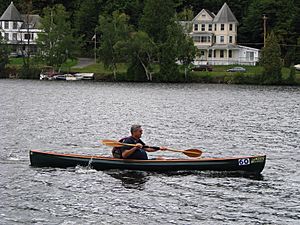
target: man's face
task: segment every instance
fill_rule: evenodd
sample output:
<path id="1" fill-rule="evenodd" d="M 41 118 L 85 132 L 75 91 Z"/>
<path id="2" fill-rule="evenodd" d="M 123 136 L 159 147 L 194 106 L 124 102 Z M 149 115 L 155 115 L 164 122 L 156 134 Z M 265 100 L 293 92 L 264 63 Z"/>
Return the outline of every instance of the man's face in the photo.
<path id="1" fill-rule="evenodd" d="M 134 133 L 134 136 L 138 138 L 141 138 L 143 132 L 142 128 L 138 128 Z"/>

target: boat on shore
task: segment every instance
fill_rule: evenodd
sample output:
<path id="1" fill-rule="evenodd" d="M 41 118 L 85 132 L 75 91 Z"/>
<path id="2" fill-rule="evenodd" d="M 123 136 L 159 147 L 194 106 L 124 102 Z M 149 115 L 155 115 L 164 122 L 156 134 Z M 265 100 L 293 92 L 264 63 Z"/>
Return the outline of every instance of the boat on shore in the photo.
<path id="1" fill-rule="evenodd" d="M 88 166 L 96 170 L 106 170 L 111 169 L 130 170 L 153 171 L 161 172 L 186 170 L 187 171 L 216 171 L 235 172 L 243 174 L 260 174 L 264 168 L 266 160 L 266 155 L 262 155 L 245 157 L 215 158 L 204 158 L 182 159 L 165 159 L 161 160 L 155 159 L 145 160 L 123 159 L 93 155 L 70 154 L 53 152 L 48 152 L 37 150 L 30 150 L 30 162 L 32 167 L 45 167 L 64 168 L 80 166 Z"/>
<path id="2" fill-rule="evenodd" d="M 55 71 L 53 67 L 49 66 L 47 66 L 43 68 L 40 74 L 40 80 L 64 80 L 69 81 L 86 80 L 93 80 L 94 78 L 94 73 L 62 73 Z"/>

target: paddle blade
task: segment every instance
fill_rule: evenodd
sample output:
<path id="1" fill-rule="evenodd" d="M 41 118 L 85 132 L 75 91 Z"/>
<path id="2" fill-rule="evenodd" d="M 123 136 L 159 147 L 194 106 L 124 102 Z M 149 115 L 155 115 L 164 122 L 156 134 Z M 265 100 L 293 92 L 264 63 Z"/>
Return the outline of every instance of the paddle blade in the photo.
<path id="1" fill-rule="evenodd" d="M 125 145 L 117 141 L 111 140 L 104 139 L 106 140 L 102 140 L 102 144 L 113 147 L 120 147 Z"/>
<path id="2" fill-rule="evenodd" d="M 184 150 L 183 153 L 188 156 L 191 157 L 200 157 L 202 155 L 202 151 L 198 149 L 187 149 L 189 150 Z"/>

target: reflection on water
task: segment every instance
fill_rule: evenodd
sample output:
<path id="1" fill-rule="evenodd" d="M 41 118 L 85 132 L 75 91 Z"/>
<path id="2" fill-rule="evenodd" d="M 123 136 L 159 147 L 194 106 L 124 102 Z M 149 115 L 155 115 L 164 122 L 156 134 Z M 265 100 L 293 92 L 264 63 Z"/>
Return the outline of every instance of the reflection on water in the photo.
<path id="1" fill-rule="evenodd" d="M 118 170 L 111 170 L 109 171 L 104 171 L 104 173 L 105 173 L 116 179 L 121 181 L 123 186 L 128 189 L 136 189 L 143 190 L 145 187 L 146 182 L 150 179 L 150 174 L 149 176 L 148 172 L 142 171 L 134 171 L 126 170 L 122 171 Z"/>

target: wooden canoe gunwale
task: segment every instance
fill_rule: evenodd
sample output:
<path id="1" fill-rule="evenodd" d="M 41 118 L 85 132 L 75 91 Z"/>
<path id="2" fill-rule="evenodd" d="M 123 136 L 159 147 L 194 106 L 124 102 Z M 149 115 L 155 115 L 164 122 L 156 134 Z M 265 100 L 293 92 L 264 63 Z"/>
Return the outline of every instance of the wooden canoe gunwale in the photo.
<path id="1" fill-rule="evenodd" d="M 126 170 L 164 171 L 194 170 L 203 171 L 203 170 L 220 171 L 230 171 L 246 173 L 251 173 L 260 174 L 265 165 L 266 157 L 265 155 L 242 157 L 218 158 L 171 159 L 163 160 L 144 160 L 122 159 L 118 159 L 110 157 L 91 155 L 68 154 L 53 152 L 47 152 L 36 150 L 30 150 L 30 158 L 31 166 L 40 167 L 59 167 L 61 168 L 74 167 L 78 165 L 83 166 L 90 166 L 97 170 L 117 169 Z M 254 162 L 247 165 L 238 166 L 238 159 L 247 159 Z"/>

